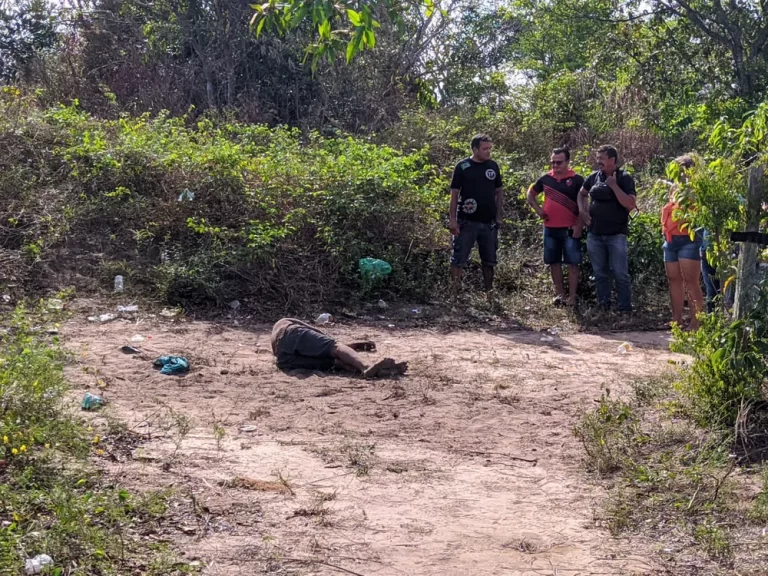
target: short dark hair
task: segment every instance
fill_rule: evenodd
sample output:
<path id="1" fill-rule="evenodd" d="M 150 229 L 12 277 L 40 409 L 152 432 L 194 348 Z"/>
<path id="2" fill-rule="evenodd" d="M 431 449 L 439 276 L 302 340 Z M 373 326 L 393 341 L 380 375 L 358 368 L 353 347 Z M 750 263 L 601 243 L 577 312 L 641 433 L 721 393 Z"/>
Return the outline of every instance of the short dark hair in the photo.
<path id="1" fill-rule="evenodd" d="M 610 145 L 603 145 L 598 148 L 597 152 L 606 154 L 607 158 L 612 158 L 618 160 L 618 154 L 617 150 L 614 146 Z"/>
<path id="2" fill-rule="evenodd" d="M 566 147 L 560 147 L 552 149 L 552 153 L 554 155 L 563 154 L 565 155 L 566 161 L 570 161 L 570 152 L 568 148 Z"/>
<path id="3" fill-rule="evenodd" d="M 486 134 L 478 134 L 472 138 L 471 143 L 471 149 L 479 149 L 481 142 L 488 142 L 492 143 L 492 140 L 490 136 Z"/>

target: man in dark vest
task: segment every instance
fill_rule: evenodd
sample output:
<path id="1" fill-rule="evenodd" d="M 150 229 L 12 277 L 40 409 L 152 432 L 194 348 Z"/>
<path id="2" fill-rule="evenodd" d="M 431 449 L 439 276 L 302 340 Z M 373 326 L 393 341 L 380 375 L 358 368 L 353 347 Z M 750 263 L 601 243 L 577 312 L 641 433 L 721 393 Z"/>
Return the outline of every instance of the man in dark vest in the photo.
<path id="1" fill-rule="evenodd" d="M 612 288 L 611 277 L 615 280 L 618 302 L 618 309 L 620 313 L 630 314 L 632 310 L 631 281 L 628 269 L 628 246 L 627 242 L 629 214 L 636 206 L 636 195 L 634 179 L 628 173 L 618 168 L 618 154 L 616 148 L 605 144 L 597 150 L 597 161 L 599 170 L 587 177 L 579 194 L 579 212 L 589 230 L 587 242 L 587 247 L 594 274 L 599 306 L 604 310 L 610 309 Z"/>

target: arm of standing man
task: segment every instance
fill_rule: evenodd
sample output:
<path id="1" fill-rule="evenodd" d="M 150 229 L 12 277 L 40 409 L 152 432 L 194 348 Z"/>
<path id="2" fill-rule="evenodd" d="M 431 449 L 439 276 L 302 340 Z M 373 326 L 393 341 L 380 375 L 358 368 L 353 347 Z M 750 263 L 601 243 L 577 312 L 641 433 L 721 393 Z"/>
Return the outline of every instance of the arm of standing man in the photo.
<path id="1" fill-rule="evenodd" d="M 624 182 L 624 187 L 628 189 L 624 191 L 619 184 L 614 173 L 607 178 L 606 179 L 606 184 L 611 188 L 620 204 L 629 212 L 636 208 L 635 191 L 634 181 L 630 175 L 623 174 L 622 179 Z"/>
<path id="2" fill-rule="evenodd" d="M 498 186 L 495 190 L 496 214 L 496 224 L 501 226 L 503 219 L 504 199 L 503 188 Z"/>
<path id="3" fill-rule="evenodd" d="M 586 226 L 591 226 L 591 218 L 589 214 L 589 209 L 588 198 L 589 192 L 586 187 L 582 187 L 578 195 L 577 203 L 579 210 L 579 215 Z"/>
<path id="4" fill-rule="evenodd" d="M 458 223 L 457 215 L 458 207 L 458 201 L 460 190 L 451 187 L 451 194 L 449 212 L 449 230 L 454 236 L 458 236 L 460 231 Z"/>
<path id="5" fill-rule="evenodd" d="M 539 180 L 529 187 L 527 195 L 527 202 L 535 212 L 542 220 L 547 221 L 548 217 L 541 206 L 538 201 L 538 196 L 543 190 L 543 184 L 542 186 Z"/>
<path id="6" fill-rule="evenodd" d="M 454 168 L 450 186 L 449 226 L 449 230 L 454 236 L 458 236 L 460 231 L 458 223 L 458 207 L 459 197 L 463 179 L 460 164 Z"/>

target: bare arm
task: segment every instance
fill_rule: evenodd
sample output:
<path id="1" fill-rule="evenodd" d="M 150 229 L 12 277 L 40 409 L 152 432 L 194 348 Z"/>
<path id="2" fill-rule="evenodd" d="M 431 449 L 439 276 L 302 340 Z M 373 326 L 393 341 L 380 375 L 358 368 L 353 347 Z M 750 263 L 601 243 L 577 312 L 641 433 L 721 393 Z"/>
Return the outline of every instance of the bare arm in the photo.
<path id="1" fill-rule="evenodd" d="M 615 180 L 609 184 L 610 188 L 611 188 L 620 204 L 629 212 L 636 208 L 636 201 L 635 196 L 625 193 L 619 186 Z"/>
<path id="2" fill-rule="evenodd" d="M 503 192 L 503 188 L 500 187 L 495 189 L 496 211 L 496 222 L 500 225 L 503 221 L 504 196 Z"/>
<path id="3" fill-rule="evenodd" d="M 538 202 L 538 194 L 532 185 L 528 190 L 527 197 L 527 202 L 536 213 L 540 217 L 545 220 L 547 219 L 543 209 Z"/>
<path id="4" fill-rule="evenodd" d="M 459 232 L 457 213 L 458 205 L 459 189 L 451 189 L 451 194 L 449 212 L 449 229 L 453 235 L 457 236 Z"/>
<path id="5" fill-rule="evenodd" d="M 578 206 L 579 210 L 579 214 L 583 222 L 588 226 L 591 224 L 591 219 L 589 213 L 588 197 L 589 191 L 585 188 L 583 186 L 579 193 L 577 201 Z"/>

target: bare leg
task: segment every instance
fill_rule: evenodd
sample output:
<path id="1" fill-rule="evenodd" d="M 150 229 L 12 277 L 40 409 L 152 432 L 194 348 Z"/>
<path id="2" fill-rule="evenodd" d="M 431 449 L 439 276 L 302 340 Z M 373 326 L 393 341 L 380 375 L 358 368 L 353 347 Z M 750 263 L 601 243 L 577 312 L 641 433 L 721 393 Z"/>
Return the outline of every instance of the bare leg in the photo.
<path id="1" fill-rule="evenodd" d="M 700 269 L 700 261 L 689 259 L 680 259 L 679 262 L 682 276 L 689 299 L 689 303 L 691 314 L 691 321 L 689 327 L 690 330 L 696 330 L 700 326 L 696 316 L 703 311 L 703 302 L 704 298 L 701 288 Z"/>
<path id="2" fill-rule="evenodd" d="M 452 280 L 457 284 L 461 282 L 462 277 L 463 273 L 463 269 L 457 266 L 451 266 L 450 272 Z"/>
<path id="3" fill-rule="evenodd" d="M 565 299 L 564 283 L 563 278 L 562 267 L 560 263 L 555 264 L 551 264 L 550 267 L 551 275 L 556 294 L 560 299 Z"/>
<path id="4" fill-rule="evenodd" d="M 331 353 L 339 366 L 349 371 L 359 373 L 363 373 L 368 367 L 359 355 L 351 348 L 343 344 L 336 343 Z"/>
<path id="5" fill-rule="evenodd" d="M 493 288 L 493 283 L 495 272 L 495 268 L 496 267 L 484 264 L 482 266 L 482 272 L 483 274 L 485 291 L 490 292 Z"/>
<path id="6" fill-rule="evenodd" d="M 577 297 L 579 281 L 579 266 L 572 264 L 568 266 L 568 278 L 569 288 L 568 305 L 573 306 L 577 305 Z"/>
<path id="7" fill-rule="evenodd" d="M 406 372 L 408 366 L 407 362 L 396 363 L 392 358 L 385 358 L 372 365 L 367 365 L 357 353 L 348 346 L 337 343 L 332 351 L 335 360 L 336 366 L 350 372 L 361 374 L 366 378 L 373 378 L 379 376 L 389 376 L 393 374 L 402 374 Z"/>
<path id="8" fill-rule="evenodd" d="M 669 288 L 673 317 L 673 321 L 681 325 L 685 293 L 682 274 L 679 262 L 666 262 L 665 268 L 669 284 Z"/>

